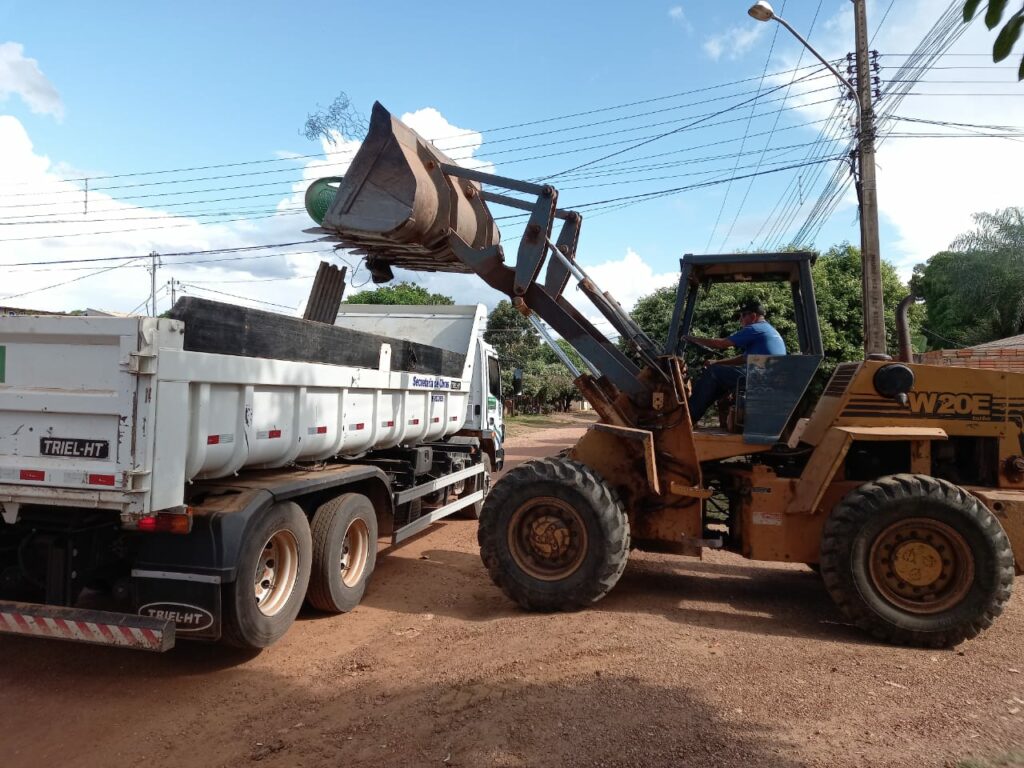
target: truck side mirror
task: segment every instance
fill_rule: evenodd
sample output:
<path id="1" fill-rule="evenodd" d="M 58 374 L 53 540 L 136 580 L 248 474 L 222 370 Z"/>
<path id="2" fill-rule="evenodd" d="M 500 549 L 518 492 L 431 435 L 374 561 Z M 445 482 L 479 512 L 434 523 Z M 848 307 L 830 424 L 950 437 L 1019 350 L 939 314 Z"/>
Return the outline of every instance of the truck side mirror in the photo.
<path id="1" fill-rule="evenodd" d="M 514 368 L 512 376 L 512 389 L 515 396 L 521 395 L 523 388 L 523 368 Z"/>

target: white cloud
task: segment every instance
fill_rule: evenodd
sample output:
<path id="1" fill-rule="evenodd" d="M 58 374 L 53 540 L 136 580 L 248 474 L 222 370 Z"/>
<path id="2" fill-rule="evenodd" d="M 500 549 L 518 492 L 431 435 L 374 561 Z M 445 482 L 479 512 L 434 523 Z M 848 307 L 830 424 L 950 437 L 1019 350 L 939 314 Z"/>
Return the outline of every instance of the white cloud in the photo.
<path id="1" fill-rule="evenodd" d="M 483 135 L 478 132 L 453 126 L 436 108 L 428 107 L 401 116 L 400 120 L 412 128 L 421 136 L 447 155 L 457 164 L 487 173 L 494 173 L 494 164 L 478 160 L 474 156 L 483 143 Z"/>
<path id="2" fill-rule="evenodd" d="M 713 60 L 718 61 L 723 55 L 731 60 L 735 60 L 745 55 L 747 51 L 751 49 L 762 33 L 764 25 L 753 24 L 733 27 L 725 32 L 713 36 L 706 39 L 703 45 L 704 52 Z"/>
<path id="3" fill-rule="evenodd" d="M 19 95 L 34 113 L 49 114 L 61 121 L 64 111 L 61 99 L 56 89 L 41 71 L 35 59 L 25 57 L 23 47 L 20 43 L 8 42 L 0 44 L 0 102 L 14 95 Z"/>
<path id="4" fill-rule="evenodd" d="M 90 307 L 129 312 L 142 303 L 150 288 L 145 259 L 94 277 L 105 261 L 48 266 L 46 262 L 218 249 L 314 239 L 301 230 L 314 226 L 304 211 L 304 194 L 310 183 L 318 177 L 343 174 L 360 143 L 337 136 L 320 144 L 324 156 L 311 159 L 280 152 L 280 167 L 302 178 L 277 197 L 227 201 L 213 208 L 200 202 L 211 194 L 190 194 L 145 206 L 117 199 L 101 189 L 111 181 L 91 179 L 87 214 L 81 181 L 67 181 L 67 165 L 38 153 L 22 123 L 13 116 L 0 115 L 0 168 L 5 169 L 0 189 L 0 263 L 33 262 L 41 265 L 6 268 L 0 286 L 0 304 L 48 310 L 67 310 Z M 322 250 L 321 254 L 267 255 L 275 251 L 256 251 L 252 260 L 215 261 L 249 254 L 228 254 L 165 259 L 158 276 L 158 287 L 173 277 L 189 286 L 185 291 L 226 301 L 248 302 L 208 292 L 212 289 L 278 305 L 267 309 L 298 311 L 304 301 L 319 260 L 332 258 L 328 242 L 286 250 Z M 404 116 L 417 128 L 433 136 L 458 137 L 456 142 L 470 145 L 461 152 L 462 163 L 481 165 L 472 156 L 483 140 L 479 133 L 452 126 L 437 110 L 429 108 Z M 497 301 L 477 278 L 405 273 L 399 276 L 468 303 Z M 199 210 L 238 211 L 219 224 L 195 214 Z M 42 291 L 38 289 L 84 275 L 88 278 Z M 136 190 L 139 194 L 174 190 L 172 186 Z M 359 259 L 339 254 L 355 268 Z M 160 311 L 170 306 L 166 295 L 159 302 Z M 142 175 L 129 181 L 143 183 L 153 180 Z M 367 275 L 361 270 L 354 280 L 360 283 Z M 267 279 L 298 277 L 303 279 L 272 281 Z M 206 264 L 184 264 L 206 259 Z M 218 185 L 205 181 L 203 187 Z"/>
<path id="5" fill-rule="evenodd" d="M 693 32 L 693 27 L 686 15 L 686 14 L 682 6 L 677 5 L 670 8 L 668 12 L 669 17 L 673 23 L 679 26 L 688 33 Z"/>
<path id="6" fill-rule="evenodd" d="M 629 312 L 633 309 L 638 299 L 651 293 L 660 288 L 677 284 L 679 277 L 678 271 L 658 273 L 634 250 L 629 247 L 622 259 L 609 261 L 591 266 L 583 266 L 587 273 L 602 290 L 610 292 L 617 301 Z M 576 292 L 567 289 L 566 294 L 571 300 Z M 589 309 L 589 303 L 581 300 L 580 307 Z"/>

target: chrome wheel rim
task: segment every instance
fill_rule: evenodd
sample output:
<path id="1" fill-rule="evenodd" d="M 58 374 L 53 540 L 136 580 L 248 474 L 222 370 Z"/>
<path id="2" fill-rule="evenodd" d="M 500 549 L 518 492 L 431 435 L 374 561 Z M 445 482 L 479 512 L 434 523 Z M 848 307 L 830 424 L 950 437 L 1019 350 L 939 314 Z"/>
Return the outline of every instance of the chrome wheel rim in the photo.
<path id="1" fill-rule="evenodd" d="M 254 594 L 257 607 L 264 616 L 275 616 L 285 607 L 294 589 L 298 574 L 298 544 L 293 532 L 286 530 L 280 530 L 271 535 L 262 549 L 255 571 Z"/>
<path id="2" fill-rule="evenodd" d="M 354 587 L 361 581 L 368 561 L 370 545 L 369 529 L 364 521 L 360 519 L 354 519 L 349 524 L 343 541 L 340 561 L 341 575 L 342 582 L 349 587 Z"/>

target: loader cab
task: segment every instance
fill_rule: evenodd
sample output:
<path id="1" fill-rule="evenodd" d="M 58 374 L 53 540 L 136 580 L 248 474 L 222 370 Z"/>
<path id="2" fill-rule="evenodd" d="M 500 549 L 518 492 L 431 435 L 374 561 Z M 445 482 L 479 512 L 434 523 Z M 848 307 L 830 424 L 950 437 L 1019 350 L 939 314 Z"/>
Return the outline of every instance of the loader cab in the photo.
<path id="1" fill-rule="evenodd" d="M 696 309 L 702 293 L 707 293 L 715 284 L 789 283 L 799 348 L 784 356 L 750 355 L 746 364 L 746 376 L 742 379 L 727 408 L 729 415 L 719 431 L 732 436 L 742 435 L 743 444 L 770 446 L 781 440 L 823 358 L 823 350 L 811 271 L 816 255 L 810 252 L 697 255 L 687 254 L 680 261 L 680 279 L 665 354 L 684 356 Z"/>

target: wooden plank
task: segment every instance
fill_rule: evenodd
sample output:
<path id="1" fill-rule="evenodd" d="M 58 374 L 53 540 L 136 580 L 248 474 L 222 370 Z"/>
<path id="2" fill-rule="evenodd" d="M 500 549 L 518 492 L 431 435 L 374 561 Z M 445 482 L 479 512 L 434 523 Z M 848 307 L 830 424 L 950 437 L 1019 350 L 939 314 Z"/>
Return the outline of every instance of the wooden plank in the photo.
<path id="1" fill-rule="evenodd" d="M 388 343 L 392 348 L 391 365 L 393 370 L 438 375 L 453 378 L 461 377 L 465 361 L 465 355 L 431 346 L 224 303 L 188 296 L 179 299 L 170 312 L 170 317 L 185 322 L 184 350 L 189 351 L 305 362 L 312 362 L 377 369 L 381 344 Z"/>

